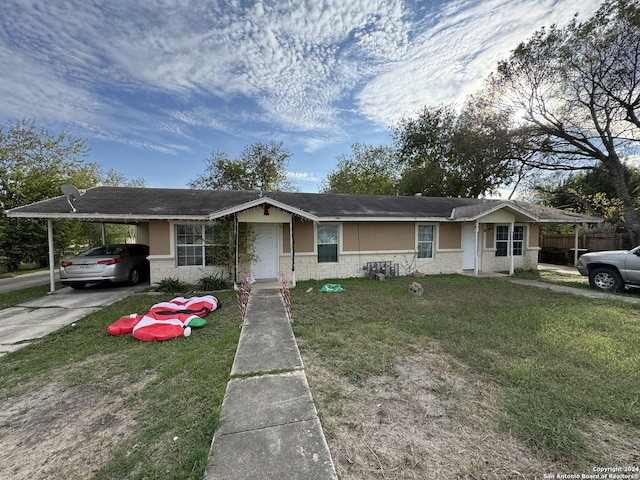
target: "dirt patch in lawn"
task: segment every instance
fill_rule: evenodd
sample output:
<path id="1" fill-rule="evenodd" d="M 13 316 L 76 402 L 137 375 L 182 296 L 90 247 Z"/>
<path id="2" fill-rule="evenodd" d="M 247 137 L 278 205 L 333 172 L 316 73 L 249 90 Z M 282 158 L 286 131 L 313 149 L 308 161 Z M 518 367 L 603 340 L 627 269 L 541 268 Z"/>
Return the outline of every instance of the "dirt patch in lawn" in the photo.
<path id="1" fill-rule="evenodd" d="M 520 441 L 498 427 L 497 421 L 500 387 L 480 376 L 476 375 L 433 344 L 427 351 L 414 349 L 412 354 L 400 358 L 396 366 L 397 374 L 371 378 L 362 385 L 355 385 L 326 369 L 319 358 L 306 356 L 305 365 L 338 474 L 342 480 L 364 479 L 521 478 L 540 478 L 546 473 L 571 472 L 569 468 L 538 457 Z"/>
<path id="2" fill-rule="evenodd" d="M 26 393 L 0 401 L 0 478 L 16 480 L 63 479 L 70 480 L 90 478 L 108 459 L 115 446 L 131 435 L 135 426 L 135 413 L 125 407 L 126 395 L 109 385 L 85 385 L 67 386 L 68 375 L 76 375 L 80 370 L 88 368 L 100 368 L 101 359 L 96 357 L 63 369 L 58 369 L 48 377 L 46 383 L 28 389 Z M 130 384 L 125 390 L 132 391 L 141 388 L 142 384 Z"/>

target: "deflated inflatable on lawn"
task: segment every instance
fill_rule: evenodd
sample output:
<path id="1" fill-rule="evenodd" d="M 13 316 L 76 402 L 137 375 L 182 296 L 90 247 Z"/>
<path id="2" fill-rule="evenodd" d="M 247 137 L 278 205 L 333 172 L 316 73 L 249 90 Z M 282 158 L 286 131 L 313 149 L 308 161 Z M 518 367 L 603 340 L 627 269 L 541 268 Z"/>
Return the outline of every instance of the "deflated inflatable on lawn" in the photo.
<path id="1" fill-rule="evenodd" d="M 107 334 L 115 336 L 132 333 L 134 338 L 143 341 L 161 341 L 191 334 L 191 328 L 204 326 L 207 322 L 204 318 L 207 314 L 221 307 L 216 297 L 207 294 L 207 296 L 186 298 L 178 297 L 168 302 L 163 302 L 153 305 L 145 315 L 132 314 L 121 318 L 107 328 Z"/>

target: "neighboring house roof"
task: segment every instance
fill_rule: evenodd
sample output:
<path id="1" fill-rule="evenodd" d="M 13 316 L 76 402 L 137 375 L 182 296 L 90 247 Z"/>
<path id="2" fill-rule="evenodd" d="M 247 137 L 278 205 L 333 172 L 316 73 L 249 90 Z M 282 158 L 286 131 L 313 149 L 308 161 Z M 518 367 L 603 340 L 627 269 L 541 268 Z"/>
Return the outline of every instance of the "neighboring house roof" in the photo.
<path id="1" fill-rule="evenodd" d="M 65 196 L 59 197 L 12 209 L 6 212 L 9 217 L 64 219 L 110 222 L 136 222 L 156 219 L 209 221 L 265 204 L 271 205 L 300 217 L 316 221 L 474 221 L 498 210 L 506 209 L 514 213 L 522 221 L 558 223 L 596 223 L 601 219 L 520 201 L 409 196 L 389 196 L 243 191 L 115 187 L 103 186 L 91 188 L 73 203 L 75 212 L 71 208 Z"/>

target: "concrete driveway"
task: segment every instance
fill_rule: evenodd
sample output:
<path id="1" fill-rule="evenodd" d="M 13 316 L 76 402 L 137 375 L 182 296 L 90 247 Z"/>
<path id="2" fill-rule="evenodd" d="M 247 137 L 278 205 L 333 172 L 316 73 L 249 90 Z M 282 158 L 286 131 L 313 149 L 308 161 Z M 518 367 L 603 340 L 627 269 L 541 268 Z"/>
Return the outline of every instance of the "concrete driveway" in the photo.
<path id="1" fill-rule="evenodd" d="M 44 336 L 64 326 L 75 322 L 95 311 L 100 309 L 148 287 L 148 282 L 134 287 L 122 286 L 117 287 L 97 285 L 88 287 L 82 290 L 76 290 L 66 287 L 37 299 L 26 302 L 17 306 L 0 310 L 0 356 L 28 345 L 30 341 Z"/>

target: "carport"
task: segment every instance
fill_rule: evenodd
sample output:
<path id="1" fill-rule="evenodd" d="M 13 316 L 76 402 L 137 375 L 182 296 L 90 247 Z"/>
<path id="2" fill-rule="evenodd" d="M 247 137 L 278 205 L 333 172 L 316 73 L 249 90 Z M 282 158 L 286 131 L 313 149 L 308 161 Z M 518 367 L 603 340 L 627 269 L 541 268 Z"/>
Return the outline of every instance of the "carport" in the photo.
<path id="1" fill-rule="evenodd" d="M 148 239 L 148 228 L 145 228 L 146 222 L 142 219 L 131 216 L 123 215 L 117 216 L 94 213 L 92 214 L 82 213 L 72 210 L 67 213 L 45 212 L 22 212 L 17 209 L 13 209 L 6 212 L 8 218 L 32 218 L 47 219 L 48 252 L 50 285 L 50 292 L 55 292 L 55 266 L 54 243 L 54 233 L 53 222 L 56 220 L 79 221 L 84 222 L 99 223 L 101 225 L 102 243 L 106 244 L 106 224 L 115 224 L 132 225 L 136 227 L 136 238 L 138 242 L 145 243 Z"/>

